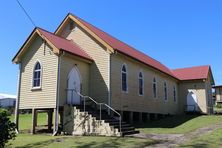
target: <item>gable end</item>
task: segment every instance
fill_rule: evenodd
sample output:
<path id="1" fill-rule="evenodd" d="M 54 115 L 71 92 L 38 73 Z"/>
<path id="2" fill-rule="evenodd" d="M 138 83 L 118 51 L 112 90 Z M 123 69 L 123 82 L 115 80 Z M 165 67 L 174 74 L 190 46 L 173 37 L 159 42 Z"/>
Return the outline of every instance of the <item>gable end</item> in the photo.
<path id="1" fill-rule="evenodd" d="M 38 29 L 39 28 L 35 28 L 29 36 L 18 52 L 16 54 L 12 60 L 13 63 L 17 63 L 16 64 L 20 62 L 21 58 L 31 44 L 34 39 L 38 36 L 39 36 L 51 46 L 52 48 L 53 53 L 57 55 L 60 53 L 59 49 L 55 47 L 56 46 L 52 44 L 54 43 L 52 43 L 42 34 L 41 33 Z"/>

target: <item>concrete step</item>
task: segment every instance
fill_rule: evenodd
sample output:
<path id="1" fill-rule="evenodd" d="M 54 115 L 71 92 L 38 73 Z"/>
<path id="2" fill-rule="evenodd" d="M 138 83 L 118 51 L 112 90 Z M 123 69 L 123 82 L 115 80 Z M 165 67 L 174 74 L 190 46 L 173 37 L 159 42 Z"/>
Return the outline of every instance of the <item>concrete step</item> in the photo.
<path id="1" fill-rule="evenodd" d="M 118 118 L 114 118 L 108 115 L 107 111 L 103 110 L 101 112 L 101 120 L 103 120 L 107 123 L 109 123 L 109 125 L 114 127 L 116 129 L 120 130 L 120 124 Z M 127 122 L 122 121 L 121 124 L 121 131 L 123 136 L 133 134 L 139 133 L 139 131 L 135 130 L 135 128 L 129 124 L 125 123 Z M 97 111 L 94 107 L 93 109 L 92 107 L 87 105 L 85 108 L 85 111 L 89 114 L 96 118 L 98 121 L 100 118 L 100 113 L 98 109 Z M 83 106 L 78 106 L 77 108 L 82 112 L 84 111 Z"/>
<path id="2" fill-rule="evenodd" d="M 114 122 L 118 122 L 118 120 L 113 118 L 104 118 L 103 121 L 104 119 L 106 123 Z"/>
<path id="3" fill-rule="evenodd" d="M 124 131 L 122 132 L 122 136 L 130 135 L 134 134 L 138 134 L 140 132 L 136 130 L 131 130 L 129 131 Z"/>
<path id="4" fill-rule="evenodd" d="M 135 130 L 135 128 L 131 126 L 129 127 L 121 127 L 121 130 L 122 132 L 126 131 L 130 131 Z"/>
<path id="5" fill-rule="evenodd" d="M 131 125 L 129 124 L 123 124 L 121 125 L 122 129 L 124 127 L 131 127 Z M 114 128 L 119 128 L 119 123 L 118 125 L 114 125 Z"/>
<path id="6" fill-rule="evenodd" d="M 108 123 L 112 126 L 119 125 L 120 124 L 119 121 L 113 121 Z M 122 125 L 126 124 L 126 122 L 121 122 L 121 126 Z"/>

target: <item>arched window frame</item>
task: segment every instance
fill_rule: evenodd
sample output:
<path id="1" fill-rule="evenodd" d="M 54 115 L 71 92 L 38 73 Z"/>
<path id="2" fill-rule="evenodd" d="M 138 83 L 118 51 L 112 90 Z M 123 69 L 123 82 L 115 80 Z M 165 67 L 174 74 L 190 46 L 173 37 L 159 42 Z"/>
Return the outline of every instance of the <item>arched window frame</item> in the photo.
<path id="1" fill-rule="evenodd" d="M 153 93 L 153 97 L 156 98 L 157 98 L 157 81 L 155 77 L 153 79 L 152 87 Z"/>
<path id="2" fill-rule="evenodd" d="M 168 93 L 167 84 L 165 80 L 163 85 L 164 91 L 164 101 L 167 101 L 168 99 Z"/>
<path id="3" fill-rule="evenodd" d="M 177 90 L 175 84 L 173 87 L 173 100 L 176 104 L 177 100 Z"/>
<path id="4" fill-rule="evenodd" d="M 139 96 L 143 96 L 144 94 L 144 76 L 142 71 L 139 71 L 138 76 L 138 92 Z"/>
<path id="5" fill-rule="evenodd" d="M 127 64 L 124 63 L 121 68 L 121 88 L 122 92 L 128 93 L 128 71 Z M 125 82 L 122 81 L 124 81 L 123 77 L 125 76 L 126 77 L 125 80 Z M 123 71 L 123 69 L 125 66 L 125 71 Z"/>
<path id="6" fill-rule="evenodd" d="M 32 89 L 41 89 L 42 85 L 42 78 L 43 68 L 41 63 L 38 59 L 35 63 L 35 64 L 33 68 L 32 83 Z M 39 77 L 37 78 L 35 78 L 35 74 L 36 72 L 40 72 Z M 41 65 L 40 66 L 40 69 L 36 69 L 37 64 Z M 39 81 L 39 85 L 35 85 L 36 82 L 34 82 L 38 80 Z"/>

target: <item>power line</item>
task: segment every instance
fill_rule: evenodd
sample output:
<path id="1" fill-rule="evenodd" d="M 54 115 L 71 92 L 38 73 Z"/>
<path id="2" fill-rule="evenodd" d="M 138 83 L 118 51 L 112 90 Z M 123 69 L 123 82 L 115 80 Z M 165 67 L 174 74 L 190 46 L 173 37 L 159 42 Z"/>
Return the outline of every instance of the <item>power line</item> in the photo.
<path id="1" fill-rule="evenodd" d="M 31 22 L 34 27 L 36 27 L 36 26 L 33 20 L 30 15 L 29 15 L 25 9 L 19 1 L 20 0 L 16 0 L 20 7 L 26 15 Z"/>

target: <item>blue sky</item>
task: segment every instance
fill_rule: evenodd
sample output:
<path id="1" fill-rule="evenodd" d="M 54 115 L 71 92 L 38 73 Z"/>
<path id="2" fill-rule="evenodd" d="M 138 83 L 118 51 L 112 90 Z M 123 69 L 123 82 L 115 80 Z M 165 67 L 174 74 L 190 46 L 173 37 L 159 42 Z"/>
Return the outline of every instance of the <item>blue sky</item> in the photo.
<path id="1" fill-rule="evenodd" d="M 142 0 L 114 0 L 110 1 L 100 0 L 74 0 L 70 1 L 64 0 L 19 0 L 38 26 L 53 32 L 61 22 L 68 12 L 71 12 L 121 40 L 154 58 L 172 69 L 186 67 L 201 65 L 211 65 L 216 84 L 222 84 L 222 54 L 222 1 L 220 0 Z M 11 60 L 16 53 L 30 34 L 34 27 L 16 2 L 15 0 L 2 1 L 0 8 L 0 44 L 0 66 L 1 70 L 0 83 L 0 92 L 5 93 L 16 94 L 17 84 L 18 66 L 13 64 Z"/>

